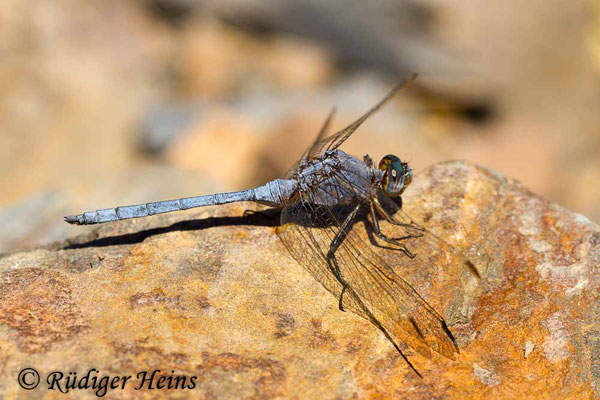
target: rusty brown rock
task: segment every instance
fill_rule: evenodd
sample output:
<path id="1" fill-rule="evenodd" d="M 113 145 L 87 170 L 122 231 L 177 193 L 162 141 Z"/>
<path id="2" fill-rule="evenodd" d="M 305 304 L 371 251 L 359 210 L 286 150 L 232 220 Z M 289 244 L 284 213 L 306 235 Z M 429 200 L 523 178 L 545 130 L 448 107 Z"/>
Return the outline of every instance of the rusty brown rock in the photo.
<path id="1" fill-rule="evenodd" d="M 421 173 L 403 196 L 404 210 L 465 254 L 472 265 L 425 265 L 420 269 L 399 271 L 445 318 L 461 349 L 454 362 L 437 355 L 428 360 L 413 352 L 408 355 L 423 375 L 422 379 L 412 372 L 381 333 L 368 322 L 349 312 L 339 312 L 336 300 L 290 257 L 276 236 L 272 221 L 257 215 L 243 217 L 244 204 L 198 210 L 100 226 L 93 236 L 75 238 L 51 248 L 7 255 L 0 259 L 0 397 L 18 397 L 25 393 L 17 384 L 16 375 L 26 366 L 36 367 L 43 377 L 54 370 L 86 372 L 92 367 L 111 375 L 131 375 L 156 369 L 197 378 L 195 390 L 177 390 L 177 396 L 193 398 L 543 398 L 600 398 L 600 305 L 598 267 L 600 260 L 600 228 L 588 220 L 534 194 L 517 182 L 480 167 L 458 161 L 434 165 Z M 171 391 L 135 391 L 133 384 L 109 392 L 114 399 L 175 394 Z M 39 396 L 53 396 L 42 385 L 34 392 Z M 76 392 L 80 397 L 94 392 Z"/>

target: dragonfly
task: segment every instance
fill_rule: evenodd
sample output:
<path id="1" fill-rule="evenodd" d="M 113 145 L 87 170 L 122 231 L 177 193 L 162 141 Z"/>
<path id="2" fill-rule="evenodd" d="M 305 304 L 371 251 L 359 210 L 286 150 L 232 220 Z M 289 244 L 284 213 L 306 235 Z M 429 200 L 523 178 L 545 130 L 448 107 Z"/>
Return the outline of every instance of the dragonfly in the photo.
<path id="1" fill-rule="evenodd" d="M 413 180 L 413 173 L 408 163 L 393 155 L 386 155 L 376 166 L 368 155 L 361 160 L 340 150 L 340 146 L 371 116 L 375 113 L 398 92 L 416 79 L 417 74 L 397 85 L 381 100 L 353 123 L 333 134 L 327 135 L 336 108 L 331 111 L 314 141 L 284 177 L 251 189 L 96 210 L 64 217 L 67 223 L 82 225 L 97 224 L 207 206 L 213 206 L 236 202 L 252 202 L 280 209 L 280 223 L 276 230 L 284 245 L 295 260 L 301 265 L 336 298 L 341 311 L 349 310 L 366 319 L 381 331 L 413 371 L 422 376 L 409 359 L 406 347 L 430 359 L 433 351 L 453 361 L 460 350 L 444 319 L 408 282 L 396 273 L 389 260 L 415 268 L 431 260 L 428 255 L 415 253 L 416 248 L 432 249 L 443 254 L 451 251 L 448 244 L 417 223 L 398 207 L 393 211 L 390 200 L 398 199 Z"/>

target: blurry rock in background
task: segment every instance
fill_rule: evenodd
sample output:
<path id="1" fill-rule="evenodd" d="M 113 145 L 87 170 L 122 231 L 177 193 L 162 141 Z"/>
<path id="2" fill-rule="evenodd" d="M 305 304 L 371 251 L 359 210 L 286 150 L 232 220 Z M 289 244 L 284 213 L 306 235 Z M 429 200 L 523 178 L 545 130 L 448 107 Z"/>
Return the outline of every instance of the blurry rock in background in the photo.
<path id="1" fill-rule="evenodd" d="M 84 232 L 61 221 L 63 215 L 90 209 L 244 188 L 282 175 L 312 139 L 332 106 L 338 106 L 333 128 L 338 129 L 355 119 L 384 95 L 398 81 L 415 71 L 421 73 L 416 85 L 401 94 L 370 121 L 344 147 L 358 156 L 368 153 L 377 159 L 390 152 L 409 160 L 417 171 L 432 163 L 449 159 L 468 159 L 523 181 L 531 189 L 600 221 L 600 82 L 600 5 L 593 1 L 480 2 L 472 0 L 448 2 L 385 1 L 374 3 L 351 1 L 147 0 L 110 3 L 94 0 L 83 3 L 72 0 L 23 2 L 6 0 L 0 13 L 0 187 L 0 252 L 10 251 Z"/>

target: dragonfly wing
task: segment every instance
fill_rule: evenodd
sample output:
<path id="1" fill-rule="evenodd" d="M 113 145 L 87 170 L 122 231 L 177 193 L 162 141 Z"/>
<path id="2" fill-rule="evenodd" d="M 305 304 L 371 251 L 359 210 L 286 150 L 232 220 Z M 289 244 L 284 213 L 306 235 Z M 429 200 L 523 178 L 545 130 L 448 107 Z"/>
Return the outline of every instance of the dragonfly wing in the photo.
<path id="1" fill-rule="evenodd" d="M 413 74 L 408 80 L 398 84 L 380 101 L 363 115 L 347 127 L 327 137 L 323 137 L 328 128 L 332 117 L 336 110 L 333 109 L 316 139 L 299 160 L 287 173 L 286 178 L 290 179 L 296 176 L 298 165 L 303 161 L 315 159 L 319 157 L 325 150 L 335 150 L 357 130 L 360 125 L 376 112 L 399 91 L 409 85 L 417 78 L 417 74 Z"/>
<path id="2" fill-rule="evenodd" d="M 329 130 L 333 117 L 335 114 L 337 110 L 335 106 L 330 112 L 324 123 L 321 128 L 311 147 L 316 143 L 323 139 Z M 307 151 L 308 153 L 308 148 Z"/>
<path id="3" fill-rule="evenodd" d="M 317 136 L 311 145 L 306 150 L 300 158 L 288 171 L 286 175 L 286 179 L 291 179 L 297 176 L 297 172 L 299 164 L 304 161 L 308 159 L 309 152 L 315 145 L 317 143 L 322 140 L 325 135 L 328 131 L 331 124 L 331 122 L 336 111 L 335 106 L 330 112 L 327 117 L 320 130 Z"/>
<path id="4" fill-rule="evenodd" d="M 337 132 L 314 143 L 308 151 L 308 159 L 315 158 L 319 156 L 323 152 L 327 150 L 335 150 L 357 130 L 359 126 L 375 113 L 396 94 L 402 89 L 406 87 L 410 84 L 417 78 L 417 74 L 413 74 L 409 80 L 397 84 L 387 95 L 368 111 L 347 127 Z"/>
<path id="5" fill-rule="evenodd" d="M 344 307 L 369 320 L 398 342 L 404 343 L 424 356 L 429 358 L 431 349 L 453 360 L 457 349 L 443 319 L 432 307 L 373 250 L 367 239 L 364 231 L 357 223 L 348 232 L 335 254 L 342 275 L 349 286 L 343 297 Z M 295 259 L 319 282 L 338 299 L 342 291 L 342 286 L 332 272 L 327 261 L 327 256 L 332 242 L 339 230 L 342 222 L 349 211 L 349 207 L 332 207 L 314 204 L 310 201 L 318 194 L 314 192 L 300 193 L 296 201 L 284 208 L 282 212 L 282 224 L 278 232 L 284 244 Z M 337 173 L 336 177 L 339 187 L 350 184 L 344 176 Z M 413 261 L 399 252 L 395 252 L 400 262 Z"/>

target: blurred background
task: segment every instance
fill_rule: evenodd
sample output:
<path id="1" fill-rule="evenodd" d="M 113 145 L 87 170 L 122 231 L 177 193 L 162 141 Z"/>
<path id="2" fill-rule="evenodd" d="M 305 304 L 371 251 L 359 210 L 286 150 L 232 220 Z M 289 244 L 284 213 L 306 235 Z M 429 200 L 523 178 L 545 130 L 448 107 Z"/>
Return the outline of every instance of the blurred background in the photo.
<path id="1" fill-rule="evenodd" d="M 477 1 L 345 0 L 133 0 L 116 2 L 63 0 L 2 0 L 0 13 L 0 253 L 23 249 L 85 232 L 90 227 L 74 227 L 64 223 L 61 216 L 99 208 L 246 188 L 283 175 L 311 142 L 333 105 L 339 107 L 332 128 L 343 128 L 383 97 L 396 83 L 418 71 L 418 81 L 362 127 L 343 148 L 359 157 L 368 152 L 375 160 L 391 152 L 409 161 L 417 173 L 434 162 L 463 158 L 518 179 L 535 192 L 600 222 L 600 0 Z"/>

